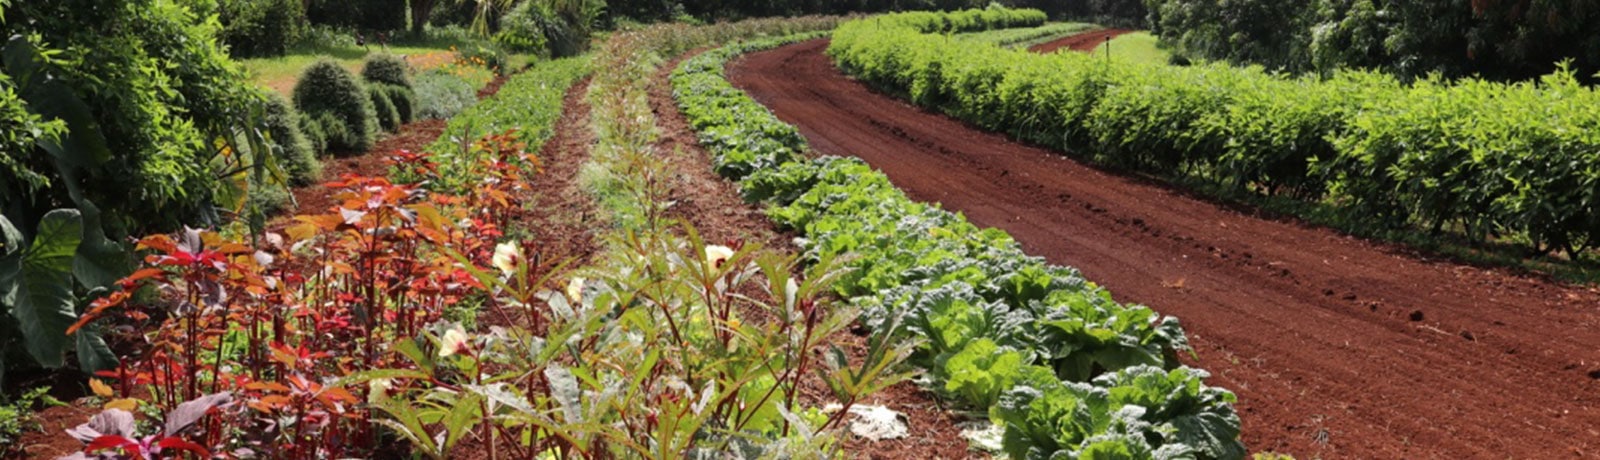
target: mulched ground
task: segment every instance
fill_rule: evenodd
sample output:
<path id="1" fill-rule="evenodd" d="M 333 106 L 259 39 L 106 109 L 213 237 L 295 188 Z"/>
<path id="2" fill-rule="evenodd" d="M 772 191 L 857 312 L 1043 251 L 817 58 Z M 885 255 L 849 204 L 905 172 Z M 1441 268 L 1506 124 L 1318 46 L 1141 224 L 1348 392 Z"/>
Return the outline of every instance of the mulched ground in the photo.
<path id="1" fill-rule="evenodd" d="M 1278 451 L 1304 458 L 1545 458 L 1600 455 L 1600 296 L 1600 290 L 1502 270 L 1468 266 L 1233 205 L 1215 203 L 1143 177 L 1095 168 L 1052 151 L 1021 144 L 877 93 L 840 73 L 824 53 L 825 39 L 752 54 L 730 66 L 730 78 L 788 122 L 796 124 L 818 153 L 859 156 L 883 171 L 914 199 L 940 203 L 979 224 L 1007 230 L 1032 254 L 1078 268 L 1126 302 L 1142 303 L 1182 319 L 1199 358 L 1184 360 L 1215 375 L 1208 382 L 1237 392 L 1245 442 L 1253 451 Z"/>
<path id="2" fill-rule="evenodd" d="M 1103 44 L 1118 36 L 1132 32 L 1132 30 L 1124 29 L 1102 29 L 1074 35 L 1052 41 L 1039 44 L 1029 47 L 1029 51 L 1044 54 L 1051 53 L 1064 48 L 1074 51 L 1093 51 L 1097 49 Z"/>

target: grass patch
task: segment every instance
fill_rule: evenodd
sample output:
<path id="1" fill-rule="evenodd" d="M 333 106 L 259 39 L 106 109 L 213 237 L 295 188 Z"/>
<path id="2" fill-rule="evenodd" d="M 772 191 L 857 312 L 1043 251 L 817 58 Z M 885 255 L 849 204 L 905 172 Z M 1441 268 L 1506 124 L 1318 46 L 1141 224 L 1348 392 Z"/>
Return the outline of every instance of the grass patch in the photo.
<path id="1" fill-rule="evenodd" d="M 325 55 L 352 72 L 360 72 L 362 64 L 369 55 L 387 53 L 405 57 L 407 62 L 416 71 L 445 68 L 481 88 L 494 78 L 494 74 L 488 70 L 470 66 L 455 66 L 457 54 L 456 49 L 468 46 L 468 41 L 447 37 L 433 37 L 425 39 L 400 41 L 385 47 L 370 43 L 364 47 L 349 43 L 332 43 L 316 46 L 301 46 L 280 57 L 243 59 L 242 62 L 256 84 L 288 96 L 303 69 Z M 517 55 L 512 57 L 512 62 L 525 65 L 531 62 L 528 56 Z"/>
<path id="2" fill-rule="evenodd" d="M 1172 55 L 1156 37 L 1147 32 L 1141 31 L 1121 35 L 1116 37 L 1109 42 L 1098 47 L 1095 52 L 1095 56 L 1105 56 L 1109 46 L 1111 59 L 1127 62 L 1141 62 L 1155 64 L 1169 64 Z"/>

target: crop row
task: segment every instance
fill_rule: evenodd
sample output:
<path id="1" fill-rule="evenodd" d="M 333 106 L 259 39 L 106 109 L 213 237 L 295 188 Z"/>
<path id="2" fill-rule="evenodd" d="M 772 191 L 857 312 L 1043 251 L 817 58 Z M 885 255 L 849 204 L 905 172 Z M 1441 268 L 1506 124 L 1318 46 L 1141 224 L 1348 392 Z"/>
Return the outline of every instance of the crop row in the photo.
<path id="1" fill-rule="evenodd" d="M 914 341 L 918 345 L 911 362 L 927 371 L 935 390 L 967 407 L 988 412 L 992 421 L 1004 428 L 1003 449 L 1016 459 L 1090 458 L 1119 453 L 1131 457 L 1240 458 L 1243 454 L 1232 392 L 1204 385 L 1205 371 L 1179 366 L 1174 353 L 1189 349 L 1178 321 L 1141 306 L 1120 304 L 1072 268 L 1049 265 L 1040 258 L 1027 256 L 1010 236 L 996 229 L 980 229 L 959 215 L 909 199 L 884 176 L 857 159 L 831 157 L 807 158 L 804 137 L 725 80 L 723 65 L 735 56 L 816 36 L 804 35 L 728 46 L 685 61 L 672 75 L 676 99 L 712 156 L 717 172 L 738 182 L 745 200 L 767 203 L 770 218 L 805 235 L 801 245 L 812 260 L 828 260 L 850 253 L 852 271 L 837 282 L 834 289 L 861 309 L 873 343 Z"/>
<path id="2" fill-rule="evenodd" d="M 1478 240 L 1507 236 L 1524 240 L 1538 250 L 1562 249 L 1575 256 L 1600 242 L 1600 128 L 1600 93 L 1580 85 L 1570 72 L 1558 72 L 1533 83 L 1501 84 L 1470 79 L 1452 82 L 1429 78 L 1408 85 L 1378 73 L 1345 71 L 1328 78 L 1290 78 L 1256 69 L 1213 64 L 1182 67 L 1111 61 L 1074 53 L 1038 55 L 967 41 L 947 45 L 939 35 L 946 23 L 926 14 L 903 14 L 842 24 L 829 50 L 841 68 L 879 87 L 989 129 L 1001 130 L 1031 142 L 1080 153 L 1099 163 L 1167 176 L 1197 178 L 1238 191 L 1292 197 L 1331 205 L 1359 223 L 1386 228 L 1456 229 Z"/>
<path id="3" fill-rule="evenodd" d="M 1097 27 L 1091 24 L 1072 22 L 1052 23 L 1036 27 L 998 29 L 981 32 L 962 34 L 958 38 L 986 43 L 1005 48 L 1024 48 L 1080 33 L 1090 30 Z"/>
<path id="4" fill-rule="evenodd" d="M 508 79 L 494 98 L 483 101 L 452 117 L 443 134 L 425 149 L 440 163 L 439 183 L 431 184 L 434 189 L 449 192 L 459 192 L 470 186 L 475 178 L 483 176 L 485 172 L 471 169 L 480 164 L 474 157 L 472 143 L 488 134 L 514 130 L 514 138 L 528 151 L 537 152 L 544 143 L 554 135 L 554 126 L 561 114 L 563 99 L 567 90 L 578 80 L 589 74 L 588 57 L 576 57 L 549 61 L 530 68 Z"/>

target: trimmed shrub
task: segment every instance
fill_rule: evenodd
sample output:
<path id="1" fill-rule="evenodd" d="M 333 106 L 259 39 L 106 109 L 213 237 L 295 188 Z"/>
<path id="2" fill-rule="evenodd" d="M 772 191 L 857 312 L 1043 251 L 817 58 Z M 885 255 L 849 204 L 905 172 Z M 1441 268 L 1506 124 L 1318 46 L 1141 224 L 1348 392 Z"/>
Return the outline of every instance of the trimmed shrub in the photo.
<path id="1" fill-rule="evenodd" d="M 359 81 L 347 70 L 330 59 L 324 59 L 313 64 L 306 69 L 293 91 L 295 106 L 301 111 L 320 119 L 326 114 L 340 121 L 343 126 L 343 135 L 337 135 L 325 122 L 323 127 L 328 136 L 330 150 L 364 152 L 374 144 L 379 127 L 378 118 L 371 96 Z"/>
<path id="2" fill-rule="evenodd" d="M 321 166 L 316 157 L 316 153 L 311 144 L 301 131 L 297 115 L 282 97 L 269 91 L 265 108 L 265 123 L 267 131 L 273 142 L 277 161 L 280 166 L 288 174 L 290 182 L 300 185 L 308 184 L 314 181 L 320 176 Z"/>
<path id="3" fill-rule="evenodd" d="M 400 122 L 403 124 L 414 122 L 416 118 L 416 106 L 415 99 L 416 97 L 414 89 L 393 85 L 377 85 L 382 89 L 387 92 L 390 100 L 394 106 L 398 114 Z"/>
<path id="4" fill-rule="evenodd" d="M 318 130 L 323 133 L 326 140 L 327 149 L 323 153 L 328 153 L 342 145 L 350 145 L 356 143 L 355 139 L 344 121 L 337 116 L 331 113 L 323 113 L 315 116 L 314 123 L 318 126 Z"/>
<path id="5" fill-rule="evenodd" d="M 313 152 L 319 157 L 326 153 L 328 148 L 328 138 L 321 125 L 312 117 L 300 112 L 296 112 L 295 117 L 303 136 L 307 141 Z"/>
<path id="6" fill-rule="evenodd" d="M 412 88 L 412 83 L 408 75 L 410 68 L 408 63 L 401 57 L 385 53 L 372 54 L 366 59 L 361 73 L 363 78 L 370 83 L 381 83 L 399 86 L 406 88 Z"/>
<path id="7" fill-rule="evenodd" d="M 414 105 L 417 119 L 447 119 L 476 103 L 476 91 L 471 83 L 458 76 L 437 70 L 430 70 L 417 75 L 415 80 Z"/>
<path id="8" fill-rule="evenodd" d="M 392 132 L 397 131 L 400 123 L 400 116 L 389 96 L 389 92 L 384 89 L 381 84 L 371 84 L 366 86 L 366 90 L 374 108 L 377 116 L 378 123 L 385 131 Z"/>

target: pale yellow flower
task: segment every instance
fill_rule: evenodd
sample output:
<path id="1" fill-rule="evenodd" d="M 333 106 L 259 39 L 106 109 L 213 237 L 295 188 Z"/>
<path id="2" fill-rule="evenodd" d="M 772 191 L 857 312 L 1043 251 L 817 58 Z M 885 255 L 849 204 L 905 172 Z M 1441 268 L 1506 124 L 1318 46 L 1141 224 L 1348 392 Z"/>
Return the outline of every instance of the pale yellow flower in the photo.
<path id="1" fill-rule="evenodd" d="M 376 401 L 388 396 L 388 392 L 392 387 L 392 380 L 387 378 L 376 378 L 368 382 L 369 390 L 368 396 L 370 401 Z"/>
<path id="2" fill-rule="evenodd" d="M 713 268 L 717 268 L 733 256 L 735 251 L 729 247 L 717 245 L 710 245 L 705 248 L 705 253 L 706 263 Z"/>
<path id="3" fill-rule="evenodd" d="M 458 353 L 467 351 L 470 339 L 462 328 L 456 326 L 446 332 L 441 339 L 440 349 L 437 355 L 441 358 L 448 357 Z"/>
<path id="4" fill-rule="evenodd" d="M 586 280 L 582 277 L 573 277 L 567 285 L 565 291 L 569 300 L 576 302 L 582 300 L 582 293 Z"/>
<path id="5" fill-rule="evenodd" d="M 491 260 L 492 264 L 501 271 L 504 275 L 510 275 L 516 272 L 517 264 L 524 258 L 520 247 L 513 243 L 508 242 L 497 245 Z"/>

